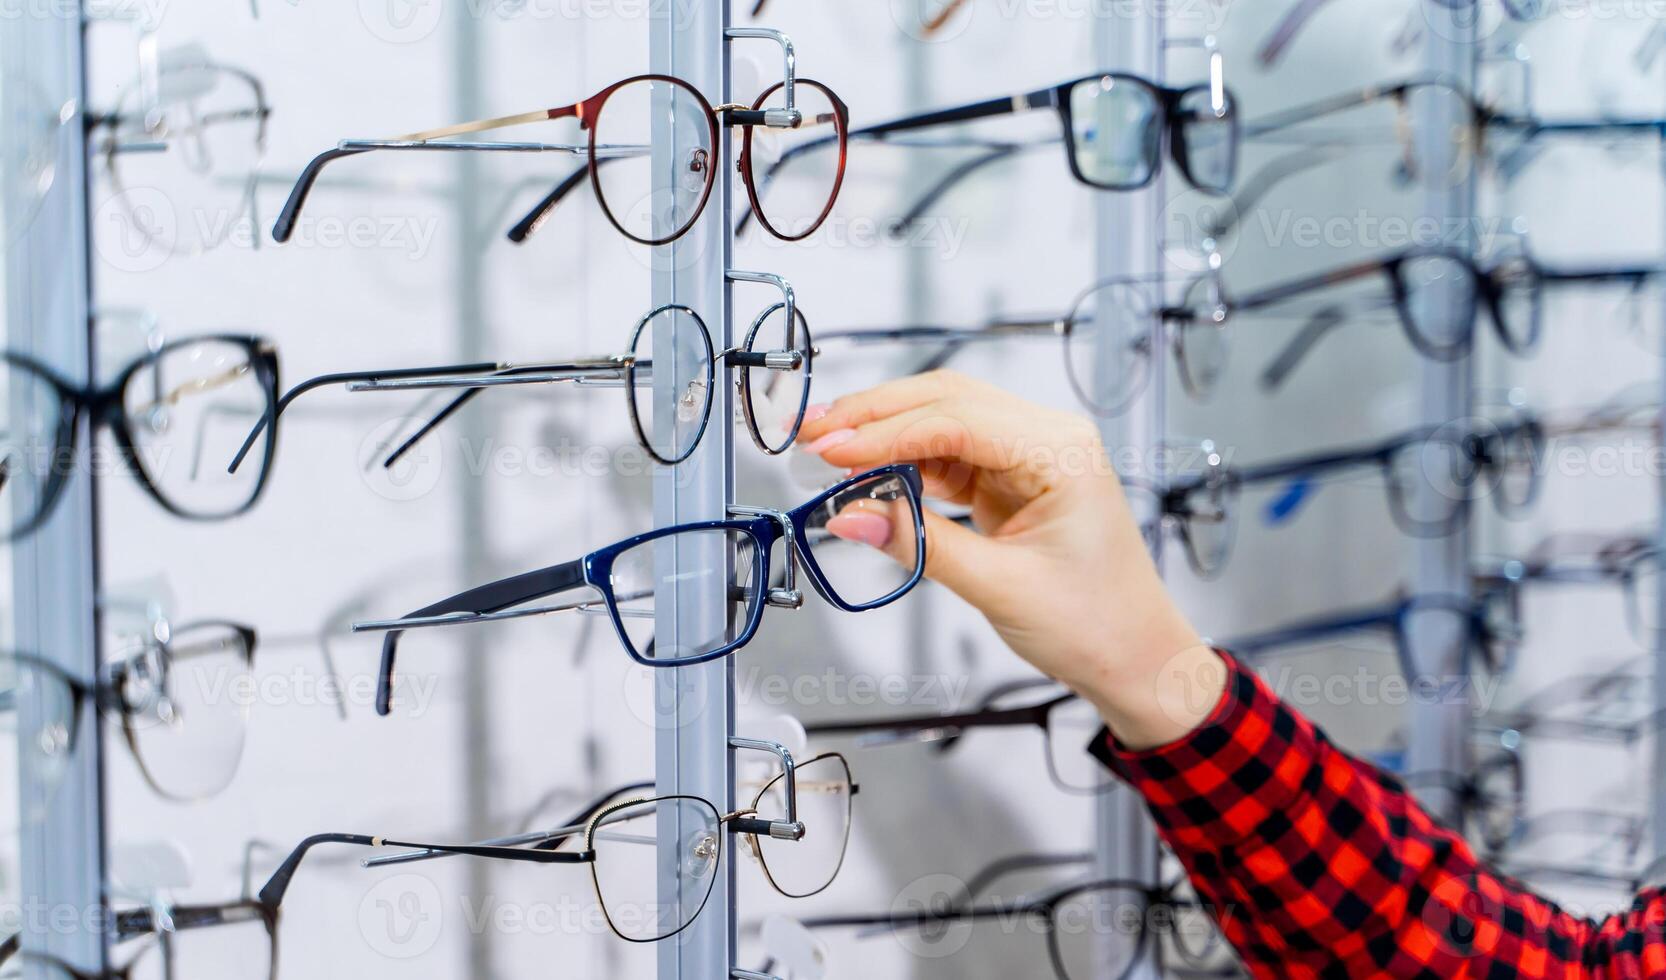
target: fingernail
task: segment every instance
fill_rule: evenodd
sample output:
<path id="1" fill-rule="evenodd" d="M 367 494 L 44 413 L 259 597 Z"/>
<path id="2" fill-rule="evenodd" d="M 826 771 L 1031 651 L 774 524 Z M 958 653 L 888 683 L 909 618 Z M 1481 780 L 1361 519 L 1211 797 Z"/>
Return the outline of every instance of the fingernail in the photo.
<path id="1" fill-rule="evenodd" d="M 826 530 L 838 538 L 868 545 L 875 548 L 884 548 L 892 538 L 892 524 L 888 518 L 880 514 L 856 511 L 838 514 L 827 521 Z"/>
<path id="2" fill-rule="evenodd" d="M 830 432 L 816 440 L 805 448 L 808 452 L 820 455 L 831 449 L 850 441 L 855 438 L 857 434 L 856 430 L 847 428 Z"/>
<path id="3" fill-rule="evenodd" d="M 805 411 L 803 423 L 808 423 L 816 421 L 824 417 L 830 412 L 831 408 L 829 404 L 821 403 L 809 405 Z"/>

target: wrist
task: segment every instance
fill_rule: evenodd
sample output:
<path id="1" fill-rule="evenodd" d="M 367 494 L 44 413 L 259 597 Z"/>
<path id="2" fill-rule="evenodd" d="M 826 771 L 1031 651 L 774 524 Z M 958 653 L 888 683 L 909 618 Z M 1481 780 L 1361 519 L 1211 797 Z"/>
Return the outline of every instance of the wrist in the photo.
<path id="1" fill-rule="evenodd" d="M 1170 607 L 1156 610 L 1137 636 L 1125 636 L 1112 651 L 1102 651 L 1089 675 L 1072 687 L 1095 707 L 1118 741 L 1133 751 L 1159 747 L 1187 736 L 1211 716 L 1225 689 L 1227 669 L 1219 654 L 1199 637 L 1177 610 Z"/>

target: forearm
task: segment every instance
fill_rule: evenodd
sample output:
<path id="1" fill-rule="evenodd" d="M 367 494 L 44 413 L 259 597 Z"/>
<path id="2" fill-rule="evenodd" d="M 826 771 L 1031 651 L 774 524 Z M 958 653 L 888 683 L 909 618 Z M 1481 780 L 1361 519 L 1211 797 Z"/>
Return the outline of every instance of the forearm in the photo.
<path id="1" fill-rule="evenodd" d="M 1332 746 L 1325 735 L 1229 658 L 1219 658 L 1224 671 L 1223 695 L 1201 724 L 1179 739 L 1142 752 L 1107 740 L 1094 751 L 1145 798 L 1160 831 L 1212 906 L 1234 911 L 1223 928 L 1256 975 L 1443 976 L 1645 976 L 1666 969 L 1666 904 L 1659 894 L 1641 897 L 1632 915 L 1599 923 L 1570 915 L 1481 864 L 1461 836 L 1435 822 L 1397 782 Z M 1578 965 L 1599 963 L 1604 968 L 1584 973 Z"/>

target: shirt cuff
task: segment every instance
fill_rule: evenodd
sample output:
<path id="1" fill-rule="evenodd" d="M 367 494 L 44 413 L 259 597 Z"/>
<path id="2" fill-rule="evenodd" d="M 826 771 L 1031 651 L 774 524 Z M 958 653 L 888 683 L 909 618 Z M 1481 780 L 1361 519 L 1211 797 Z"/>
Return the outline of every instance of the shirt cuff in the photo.
<path id="1" fill-rule="evenodd" d="M 1283 704 L 1263 682 L 1225 651 L 1218 651 L 1227 669 L 1225 687 L 1218 704 L 1202 724 L 1176 741 L 1148 750 L 1130 751 L 1103 728 L 1088 751 L 1143 796 L 1158 825 L 1175 846 L 1214 851 L 1258 833 L 1270 819 L 1280 818 L 1297 796 L 1318 790 L 1322 772 L 1322 755 L 1330 748 L 1310 722 Z"/>

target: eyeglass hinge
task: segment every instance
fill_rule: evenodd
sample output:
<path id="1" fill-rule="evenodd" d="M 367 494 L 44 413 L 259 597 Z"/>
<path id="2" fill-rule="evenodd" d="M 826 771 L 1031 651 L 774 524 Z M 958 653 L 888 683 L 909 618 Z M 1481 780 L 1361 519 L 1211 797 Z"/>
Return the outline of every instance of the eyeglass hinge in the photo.
<path id="1" fill-rule="evenodd" d="M 798 609 L 802 607 L 804 600 L 804 596 L 801 590 L 789 588 L 771 588 L 766 598 L 767 604 L 773 607 L 792 609 Z"/>

